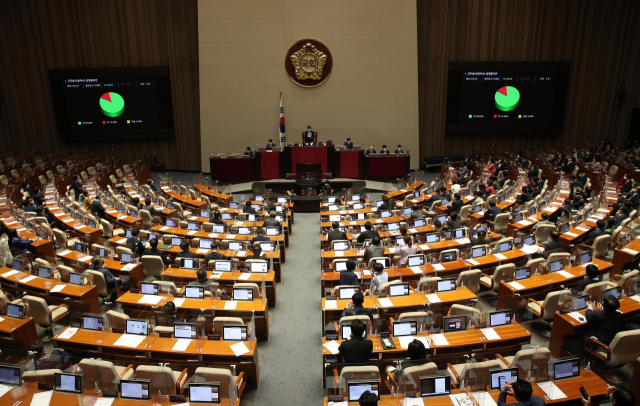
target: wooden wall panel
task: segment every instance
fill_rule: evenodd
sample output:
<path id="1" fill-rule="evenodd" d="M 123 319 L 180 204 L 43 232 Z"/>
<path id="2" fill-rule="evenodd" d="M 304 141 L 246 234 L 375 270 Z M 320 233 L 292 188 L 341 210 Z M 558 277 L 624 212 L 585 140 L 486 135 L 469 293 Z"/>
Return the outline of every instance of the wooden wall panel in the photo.
<path id="1" fill-rule="evenodd" d="M 640 107 L 640 26 L 637 22 L 640 15 L 640 2 L 632 0 L 417 0 L 418 26 L 418 53 L 420 128 L 420 157 L 457 153 L 468 154 L 470 150 L 486 153 L 503 150 L 538 149 L 569 144 L 581 146 L 585 142 L 596 142 L 603 138 L 621 142 L 627 138 L 632 107 Z M 572 61 L 567 107 L 563 132 L 559 135 L 445 134 L 447 75 L 449 61 Z M 628 97 L 623 103 L 613 100 L 623 83 Z"/>
<path id="2" fill-rule="evenodd" d="M 201 167 L 199 73 L 197 0 L 2 0 L 0 4 L 0 148 L 27 152 L 36 148 L 42 155 L 62 150 L 67 154 L 99 155 L 104 158 L 120 156 L 123 161 L 129 162 L 145 156 L 154 156 L 169 169 L 199 171 Z M 175 129 L 176 135 L 172 140 L 116 142 L 92 141 L 73 143 L 60 141 L 57 134 L 46 69 L 110 67 L 158 66 L 170 66 Z"/>

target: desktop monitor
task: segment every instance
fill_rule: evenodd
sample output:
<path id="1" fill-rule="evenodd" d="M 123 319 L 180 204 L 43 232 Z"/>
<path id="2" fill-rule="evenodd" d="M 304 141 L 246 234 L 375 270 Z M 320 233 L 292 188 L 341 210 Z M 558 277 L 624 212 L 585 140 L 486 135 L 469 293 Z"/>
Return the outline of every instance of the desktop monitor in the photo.
<path id="1" fill-rule="evenodd" d="M 231 251 L 241 251 L 242 249 L 242 243 L 240 242 L 230 241 L 228 244 L 228 249 Z"/>
<path id="2" fill-rule="evenodd" d="M 253 273 L 267 273 L 268 271 L 268 264 L 265 260 L 265 262 L 251 262 L 250 265 L 250 272 Z"/>
<path id="3" fill-rule="evenodd" d="M 75 219 L 77 221 L 82 223 L 83 221 L 83 217 L 82 213 L 78 212 L 76 212 Z"/>
<path id="4" fill-rule="evenodd" d="M 331 211 L 338 211 L 339 209 L 339 205 L 335 204 L 332 204 L 328 205 L 328 210 Z"/>
<path id="5" fill-rule="evenodd" d="M 570 358 L 553 362 L 553 376 L 554 380 L 566 379 L 568 378 L 579 377 L 580 375 L 579 359 L 576 357 L 572 357 Z"/>
<path id="6" fill-rule="evenodd" d="M 266 236 L 278 236 L 280 233 L 280 229 L 277 227 L 267 227 L 266 230 Z"/>
<path id="7" fill-rule="evenodd" d="M 462 331 L 466 331 L 466 325 L 467 323 L 466 316 L 462 315 L 457 316 L 443 317 L 443 332 L 445 333 Z"/>
<path id="8" fill-rule="evenodd" d="M 404 237 L 402 236 L 396 236 L 395 241 L 396 241 L 395 244 L 396 245 L 400 247 L 401 247 L 407 244 L 404 243 Z"/>
<path id="9" fill-rule="evenodd" d="M 166 208 L 170 210 L 174 209 L 173 208 L 173 203 L 170 201 L 166 203 Z"/>
<path id="10" fill-rule="evenodd" d="M 437 280 L 437 292 L 445 292 L 452 291 L 456 290 L 456 279 L 454 278 L 447 278 L 445 279 L 441 279 Z"/>
<path id="11" fill-rule="evenodd" d="M 584 217 L 582 216 L 584 215 L 577 215 L 575 218 L 576 225 L 577 223 L 578 225 L 582 223 Z"/>
<path id="12" fill-rule="evenodd" d="M 181 268 L 184 269 L 194 270 L 198 268 L 198 264 L 197 259 L 193 258 L 181 258 Z"/>
<path id="13" fill-rule="evenodd" d="M 548 264 L 549 273 L 553 273 L 558 271 L 563 270 L 564 266 L 563 265 L 563 259 L 557 259 L 559 260 L 550 261 Z"/>
<path id="14" fill-rule="evenodd" d="M 338 242 L 334 242 L 333 245 L 333 250 L 336 251 L 345 251 L 349 249 L 349 244 L 348 242 L 344 242 L 340 241 Z"/>
<path id="15" fill-rule="evenodd" d="M 210 218 L 210 212 L 209 210 L 201 209 L 200 214 L 201 217 L 206 218 Z"/>
<path id="16" fill-rule="evenodd" d="M 154 239 L 159 240 L 159 236 L 158 235 L 153 233 L 149 233 L 147 236 L 146 240 L 149 241 L 150 241 Z"/>
<path id="17" fill-rule="evenodd" d="M 257 221 L 256 214 L 247 214 L 246 217 L 246 221 L 251 222 L 255 222 Z"/>
<path id="18" fill-rule="evenodd" d="M 42 240 L 47 239 L 47 234 L 48 234 L 46 229 L 44 228 L 39 228 L 38 231 L 38 235 Z M 92 225 L 91 227 L 93 227 Z"/>
<path id="19" fill-rule="evenodd" d="M 348 381 L 348 402 L 355 402 L 357 403 L 361 396 L 365 391 L 368 391 L 375 394 L 379 399 L 379 380 L 374 380 L 366 381 Z"/>
<path id="20" fill-rule="evenodd" d="M 507 310 L 503 310 L 494 312 L 490 312 L 489 317 L 489 321 L 490 327 L 497 327 L 511 324 L 511 309 Z"/>
<path id="21" fill-rule="evenodd" d="M 353 205 L 353 209 L 355 210 L 359 210 L 364 208 L 363 204 L 361 203 L 354 203 Z M 363 214 L 365 213 L 361 213 L 359 214 Z"/>
<path id="22" fill-rule="evenodd" d="M 382 265 L 384 269 L 389 269 L 390 265 L 390 259 L 387 257 L 383 258 L 375 259 L 374 263 L 378 263 Z"/>
<path id="23" fill-rule="evenodd" d="M 329 215 L 329 221 L 332 222 L 340 222 L 341 220 L 341 216 L 338 214 L 334 214 L 336 215 Z"/>
<path id="24" fill-rule="evenodd" d="M 343 261 L 335 261 L 334 264 L 334 270 L 337 272 L 342 272 L 347 270 L 347 261 L 345 260 L 341 260 Z"/>
<path id="25" fill-rule="evenodd" d="M 581 265 L 585 265 L 591 262 L 592 260 L 592 253 L 591 251 L 587 251 L 579 254 L 579 262 Z"/>
<path id="26" fill-rule="evenodd" d="M 445 215 L 439 215 L 441 216 L 437 216 L 436 220 L 440 221 L 441 223 L 445 224 L 447 220 L 447 216 Z"/>
<path id="27" fill-rule="evenodd" d="M 542 200 L 540 204 L 540 210 L 544 210 L 547 206 L 547 202 L 544 200 Z"/>
<path id="28" fill-rule="evenodd" d="M 456 252 L 443 252 L 445 253 L 440 253 L 439 258 L 439 262 L 442 263 L 454 262 L 457 261 L 457 256 Z"/>
<path id="29" fill-rule="evenodd" d="M 327 198 L 327 202 L 330 203 L 334 203 L 336 201 L 336 197 L 334 196 L 330 196 Z M 277 201 L 280 203 L 280 200 Z"/>
<path id="30" fill-rule="evenodd" d="M 606 298 L 609 296 L 613 296 L 617 298 L 619 301 L 622 297 L 622 290 L 620 286 L 611 288 L 605 290 L 604 294 L 604 298 Z"/>
<path id="31" fill-rule="evenodd" d="M 465 238 L 466 236 L 466 230 L 463 228 L 459 229 L 457 229 L 453 231 L 453 237 L 454 239 Z"/>
<path id="32" fill-rule="evenodd" d="M 588 294 L 586 295 L 581 295 L 577 297 L 572 298 L 572 311 L 578 311 L 583 310 L 587 308 L 587 303 L 589 300 L 589 296 Z"/>
<path id="33" fill-rule="evenodd" d="M 523 245 L 535 245 L 536 243 L 535 239 L 535 235 L 527 235 L 529 236 L 525 236 L 522 240 Z"/>
<path id="34" fill-rule="evenodd" d="M 234 287 L 233 290 L 233 300 L 240 301 L 253 301 L 254 297 L 253 296 L 253 288 L 238 288 Z"/>
<path id="35" fill-rule="evenodd" d="M 474 213 L 478 213 L 482 211 L 482 206 L 480 205 L 475 205 L 473 208 Z"/>
<path id="36" fill-rule="evenodd" d="M 99 316 L 90 315 L 85 313 L 82 318 L 82 328 L 86 330 L 97 331 L 103 331 L 103 318 Z"/>
<path id="37" fill-rule="evenodd" d="M 238 234 L 241 235 L 251 235 L 251 227 L 238 227 Z"/>
<path id="38" fill-rule="evenodd" d="M 366 220 L 366 214 L 364 213 L 357 213 L 356 216 L 357 220 Z"/>
<path id="39" fill-rule="evenodd" d="M 188 230 L 193 231 L 198 231 L 199 229 L 199 224 L 196 222 L 188 222 L 187 227 Z"/>
<path id="40" fill-rule="evenodd" d="M 141 400 L 150 400 L 150 381 L 146 380 L 125 380 L 121 379 L 119 383 L 119 390 L 121 399 Z"/>
<path id="41" fill-rule="evenodd" d="M 248 326 L 228 325 L 223 325 L 223 341 L 248 341 Z"/>
<path id="42" fill-rule="evenodd" d="M 519 222 L 519 221 L 523 220 L 524 216 L 523 216 L 522 212 L 521 212 L 514 214 L 514 218 L 515 222 Z"/>
<path id="43" fill-rule="evenodd" d="M 537 210 L 535 206 L 531 206 L 529 210 L 529 214 L 532 216 L 536 214 L 537 212 Z"/>
<path id="44" fill-rule="evenodd" d="M 391 217 L 391 211 L 387 210 L 383 210 L 385 211 L 381 211 L 381 218 L 387 218 Z"/>
<path id="45" fill-rule="evenodd" d="M 101 258 L 105 258 L 105 259 L 109 258 L 109 251 L 108 251 L 104 248 L 98 248 L 97 247 L 96 252 Z"/>
<path id="46" fill-rule="evenodd" d="M 393 222 L 395 223 L 388 223 L 388 230 L 391 231 L 396 231 L 400 229 L 400 224 L 397 222 Z"/>
<path id="47" fill-rule="evenodd" d="M 418 190 L 417 189 L 414 193 L 414 198 L 416 199 L 420 197 L 420 191 Z"/>
<path id="48" fill-rule="evenodd" d="M 187 323 L 180 323 L 176 322 L 174 325 L 174 338 L 191 339 L 196 339 L 196 328 L 195 324 Z"/>
<path id="49" fill-rule="evenodd" d="M 420 266 L 424 265 L 425 259 L 424 255 L 422 254 L 417 254 L 415 255 L 411 255 L 407 256 L 406 261 L 407 266 Z"/>
<path id="50" fill-rule="evenodd" d="M 417 219 L 415 220 L 414 221 L 414 227 L 424 227 L 426 225 L 426 221 L 423 219 Z"/>
<path id="51" fill-rule="evenodd" d="M 429 233 L 431 234 L 426 234 L 426 242 L 429 243 L 435 243 L 440 241 L 440 237 L 438 233 Z"/>
<path id="52" fill-rule="evenodd" d="M 259 244 L 262 251 L 263 252 L 273 252 L 275 249 L 275 244 L 271 242 L 260 242 L 260 244 Z"/>
<path id="53" fill-rule="evenodd" d="M 471 258 L 477 258 L 486 256 L 486 248 L 485 246 L 482 246 L 478 247 L 472 247 L 471 254 Z"/>
<path id="54" fill-rule="evenodd" d="M 449 202 L 449 201 L 447 198 L 443 198 L 441 201 L 441 205 L 443 206 L 448 204 Z"/>
<path id="55" fill-rule="evenodd" d="M 15 257 L 12 262 L 12 269 L 15 270 L 22 271 L 23 267 L 23 261 L 19 259 L 15 259 Z"/>
<path id="56" fill-rule="evenodd" d="M 506 241 L 499 244 L 499 252 L 501 253 L 511 251 L 513 248 L 513 241 L 511 240 L 507 241 Z"/>
<path id="57" fill-rule="evenodd" d="M 120 255 L 120 260 L 122 264 L 126 264 L 134 262 L 134 255 L 129 253 L 123 252 L 121 252 Z"/>
<path id="58" fill-rule="evenodd" d="M 169 244 L 173 246 L 177 246 L 179 247 L 183 240 L 182 238 L 176 237 L 171 237 L 171 244 Z"/>
<path id="59" fill-rule="evenodd" d="M 85 252 L 87 247 L 85 243 L 77 242 L 75 242 L 74 245 L 74 251 L 79 252 Z"/>
<path id="60" fill-rule="evenodd" d="M 125 330 L 126 334 L 131 334 L 147 336 L 148 332 L 148 325 L 145 320 L 129 319 L 126 321 Z"/>
<path id="61" fill-rule="evenodd" d="M 351 201 L 355 202 L 360 200 L 360 195 L 358 194 L 354 194 L 353 196 L 352 194 Z"/>
<path id="62" fill-rule="evenodd" d="M 562 233 L 565 233 L 569 231 L 571 227 L 570 225 L 571 224 L 567 222 L 562 225 Z"/>
<path id="63" fill-rule="evenodd" d="M 189 387 L 189 403 L 191 404 L 195 403 L 216 404 L 221 404 L 221 392 L 219 384 L 195 383 L 191 383 L 187 386 Z"/>
<path id="64" fill-rule="evenodd" d="M 350 323 L 346 324 L 342 324 L 340 327 L 340 337 L 344 340 L 348 340 L 351 336 L 351 327 Z M 367 336 L 368 327 L 366 322 L 364 322 L 365 326 L 362 336 L 363 338 Z"/>
<path id="65" fill-rule="evenodd" d="M 149 282 L 141 282 L 140 285 L 140 293 L 146 295 L 158 295 L 158 284 L 153 283 Z"/>
<path id="66" fill-rule="evenodd" d="M 264 196 L 262 195 L 256 195 L 254 200 L 259 202 L 263 202 L 264 200 Z"/>
<path id="67" fill-rule="evenodd" d="M 377 200 L 376 203 L 376 207 L 380 207 L 384 202 L 383 200 Z"/>
<path id="68" fill-rule="evenodd" d="M 259 204 L 252 204 L 251 206 L 254 210 L 258 210 L 256 211 L 262 210 L 263 206 Z"/>
<path id="69" fill-rule="evenodd" d="M 417 321 L 413 320 L 414 321 L 403 321 L 393 322 L 393 336 L 395 337 L 406 336 L 417 335 Z"/>
<path id="70" fill-rule="evenodd" d="M 351 300 L 353 296 L 355 293 L 360 291 L 359 287 L 356 286 L 350 287 L 343 286 L 338 289 L 338 296 L 339 300 Z"/>
<path id="71" fill-rule="evenodd" d="M 78 375 L 61 373 L 54 373 L 54 390 L 57 392 L 61 392 L 78 394 L 82 394 L 82 375 Z"/>
<path id="72" fill-rule="evenodd" d="M 411 215 L 413 211 L 411 207 L 405 207 L 403 211 L 404 215 Z"/>
<path id="73" fill-rule="evenodd" d="M 221 219 L 224 220 L 232 220 L 232 214 L 230 213 L 222 213 L 221 215 Z"/>
<path id="74" fill-rule="evenodd" d="M 231 260 L 216 260 L 214 264 L 214 268 L 216 272 L 217 271 L 227 272 L 231 271 L 232 266 Z"/>
<path id="75" fill-rule="evenodd" d="M 38 276 L 42 278 L 49 279 L 51 279 L 52 275 L 52 271 L 51 268 L 46 267 L 42 266 L 39 266 L 38 269 Z"/>
<path id="76" fill-rule="evenodd" d="M 23 319 L 26 315 L 26 309 L 24 305 L 19 304 L 7 303 L 7 307 L 6 314 L 9 317 L 19 319 Z"/>
<path id="77" fill-rule="evenodd" d="M 409 294 L 409 285 L 408 281 L 403 283 L 393 284 L 388 285 L 388 290 L 390 298 L 391 297 L 395 297 L 408 296 Z"/>
<path id="78" fill-rule="evenodd" d="M 175 227 L 177 226 L 177 222 L 176 220 L 168 219 L 166 221 L 166 226 L 169 227 Z"/>
<path id="79" fill-rule="evenodd" d="M 285 197 L 278 197 L 277 202 L 282 204 L 286 204 L 288 201 L 289 200 Z M 333 197 L 333 198 L 335 202 L 335 197 Z M 331 198 L 332 197 L 328 198 L 331 199 Z"/>
<path id="80" fill-rule="evenodd" d="M 420 395 L 422 398 L 429 397 L 449 395 L 451 390 L 450 376 L 429 376 L 427 377 L 420 377 Z"/>
<path id="81" fill-rule="evenodd" d="M 223 234 L 225 231 L 225 226 L 220 224 L 214 224 L 212 227 L 212 233 Z"/>
<path id="82" fill-rule="evenodd" d="M 131 217 L 138 217 L 138 211 L 135 209 L 131 209 L 129 215 Z"/>
<path id="83" fill-rule="evenodd" d="M 95 228 L 96 222 L 94 219 L 90 218 L 87 221 L 87 226 L 91 228 Z"/>
<path id="84" fill-rule="evenodd" d="M 0 383 L 3 384 L 15 386 L 21 386 L 21 367 L 17 366 L 7 365 L 0 365 Z"/>
<path id="85" fill-rule="evenodd" d="M 200 239 L 199 242 L 199 249 L 207 249 L 207 250 L 212 248 L 211 246 L 213 242 L 213 240 L 205 239 Z"/>
<path id="86" fill-rule="evenodd" d="M 519 267 L 515 269 L 514 273 L 514 277 L 516 281 L 527 279 L 531 277 L 531 272 L 530 267 L 524 266 L 526 267 Z"/>
<path id="87" fill-rule="evenodd" d="M 498 203 L 503 203 L 505 200 L 505 195 L 501 194 L 503 195 L 499 195 L 498 199 Z"/>
<path id="88" fill-rule="evenodd" d="M 128 238 L 132 238 L 133 236 L 130 229 L 126 230 L 125 231 L 125 237 Z"/>
<path id="89" fill-rule="evenodd" d="M 239 207 L 239 203 L 237 202 L 230 202 L 229 204 L 229 208 L 232 209 L 238 209 Z"/>
<path id="90" fill-rule="evenodd" d="M 73 272 L 69 274 L 69 283 L 78 286 L 84 286 L 84 278 L 83 274 L 81 274 Z"/>
<path id="91" fill-rule="evenodd" d="M 186 287 L 185 285 L 185 298 L 192 299 L 204 299 L 205 296 L 204 291 L 204 287 L 200 286 L 191 286 L 187 285 Z"/>
<path id="92" fill-rule="evenodd" d="M 505 384 L 512 381 L 516 381 L 518 378 L 518 368 L 517 367 L 513 368 L 499 369 L 494 370 L 490 370 L 490 384 L 491 390 L 502 390 Z"/>

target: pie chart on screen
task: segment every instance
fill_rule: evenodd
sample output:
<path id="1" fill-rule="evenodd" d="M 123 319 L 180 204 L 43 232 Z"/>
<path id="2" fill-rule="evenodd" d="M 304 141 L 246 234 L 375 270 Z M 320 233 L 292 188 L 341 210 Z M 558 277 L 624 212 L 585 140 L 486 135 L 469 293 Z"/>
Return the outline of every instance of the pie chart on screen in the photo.
<path id="1" fill-rule="evenodd" d="M 510 111 L 514 109 L 518 106 L 520 98 L 520 94 L 518 90 L 514 87 L 510 86 L 505 86 L 497 90 L 495 94 L 495 104 L 497 108 L 503 111 Z"/>
<path id="2" fill-rule="evenodd" d="M 118 94 L 113 92 L 109 92 L 102 95 L 100 99 L 100 105 L 102 112 L 106 115 L 110 117 L 117 117 L 121 115 L 124 111 L 124 99 Z"/>

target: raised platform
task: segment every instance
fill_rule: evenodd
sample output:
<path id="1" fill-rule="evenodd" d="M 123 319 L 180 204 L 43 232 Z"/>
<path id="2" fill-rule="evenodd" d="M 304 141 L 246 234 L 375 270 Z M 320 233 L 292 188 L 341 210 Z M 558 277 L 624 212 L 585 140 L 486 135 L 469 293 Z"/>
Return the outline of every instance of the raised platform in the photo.
<path id="1" fill-rule="evenodd" d="M 296 212 L 319 212 L 322 199 L 322 195 L 319 194 L 322 185 L 318 184 L 311 188 L 307 185 L 301 186 L 300 183 L 294 180 L 272 180 L 263 182 L 254 182 L 251 189 L 253 193 L 263 195 L 269 195 L 269 193 L 283 194 L 286 195 L 291 193 L 290 197 Z M 366 189 L 366 182 L 361 180 L 338 179 L 329 181 L 333 189 L 333 194 L 339 195 L 345 193 L 348 189 L 353 194 L 357 194 L 364 193 Z"/>

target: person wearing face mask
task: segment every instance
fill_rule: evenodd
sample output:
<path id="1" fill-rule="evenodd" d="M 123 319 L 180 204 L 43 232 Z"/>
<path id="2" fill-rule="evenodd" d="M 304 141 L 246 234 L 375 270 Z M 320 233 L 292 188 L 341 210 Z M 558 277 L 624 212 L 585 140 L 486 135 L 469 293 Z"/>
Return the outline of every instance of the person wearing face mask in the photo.
<path id="1" fill-rule="evenodd" d="M 404 152 L 401 145 L 402 144 L 398 144 L 397 148 L 395 152 L 395 153 L 399 155 L 399 154 L 403 154 Z"/>
<path id="2" fill-rule="evenodd" d="M 344 144 L 345 148 L 348 150 L 353 150 L 353 140 L 352 142 L 351 138 L 347 138 L 347 139 Z"/>
<path id="3" fill-rule="evenodd" d="M 387 149 L 386 145 L 383 145 L 381 150 L 380 153 L 382 155 L 389 155 L 390 151 Z"/>
<path id="4" fill-rule="evenodd" d="M 302 133 L 304 145 L 314 145 L 317 138 L 317 132 L 312 131 L 311 126 L 308 126 L 306 131 Z"/>
<path id="5" fill-rule="evenodd" d="M 376 150 L 374 148 L 374 144 L 371 144 L 369 149 L 367 149 L 366 154 L 367 155 L 369 155 L 376 154 Z"/>

